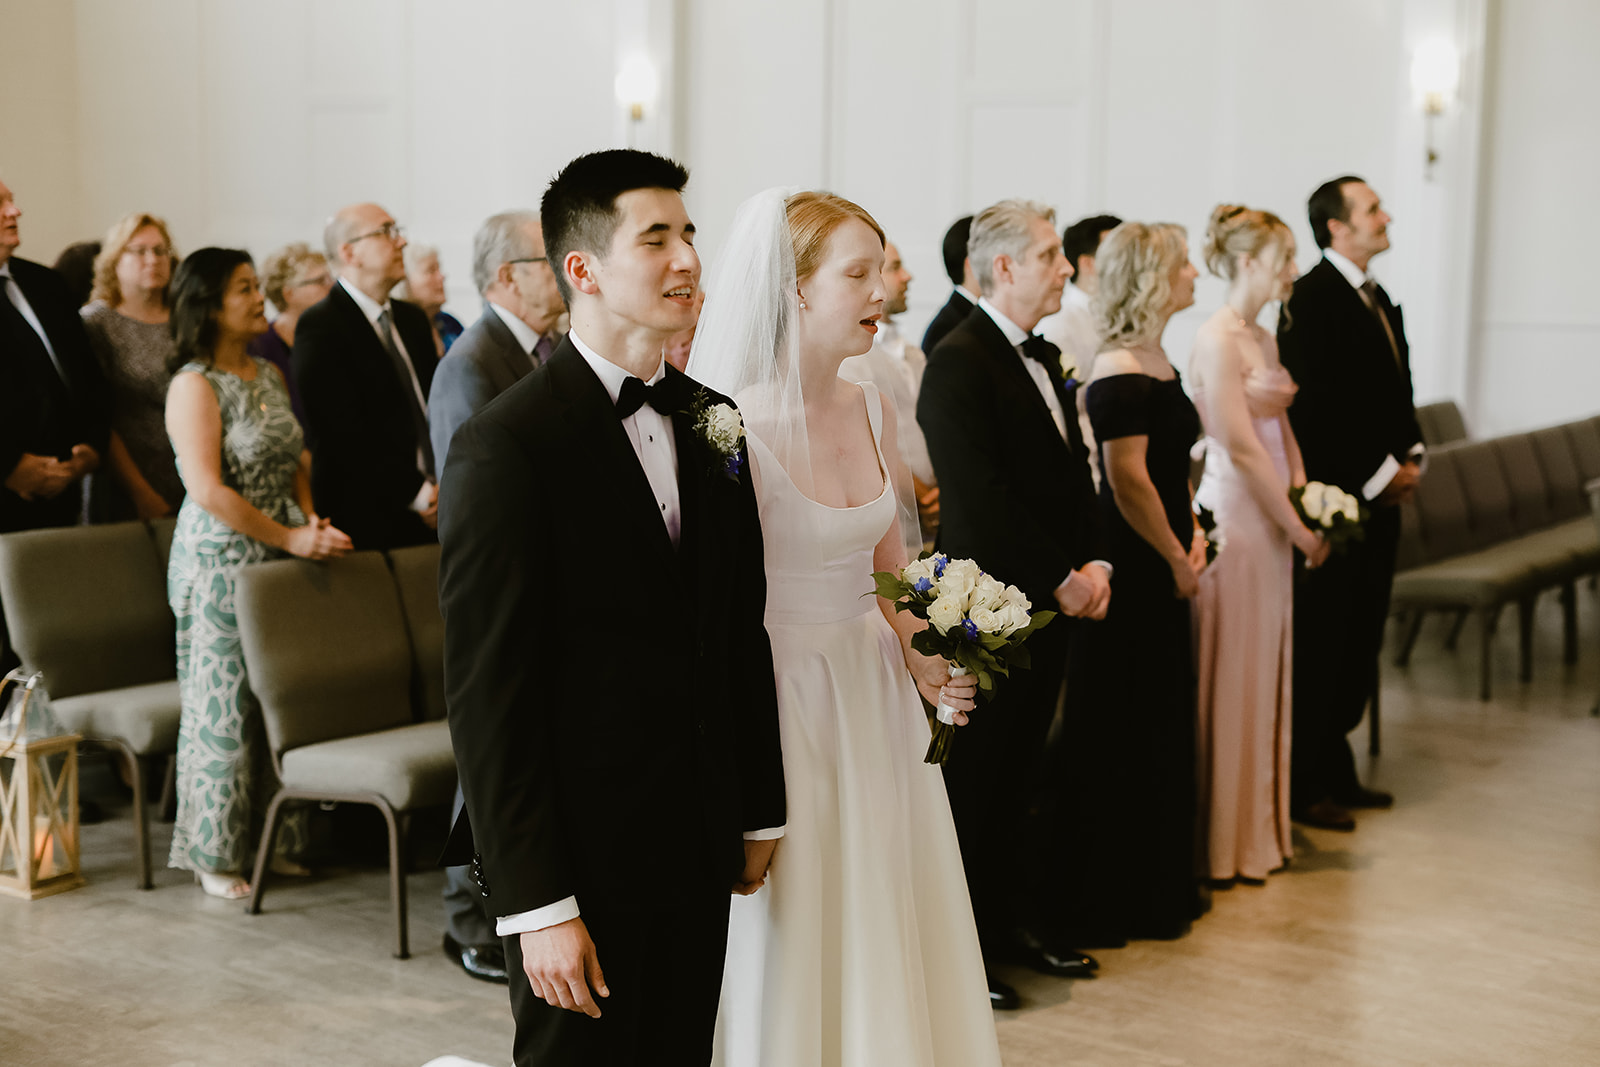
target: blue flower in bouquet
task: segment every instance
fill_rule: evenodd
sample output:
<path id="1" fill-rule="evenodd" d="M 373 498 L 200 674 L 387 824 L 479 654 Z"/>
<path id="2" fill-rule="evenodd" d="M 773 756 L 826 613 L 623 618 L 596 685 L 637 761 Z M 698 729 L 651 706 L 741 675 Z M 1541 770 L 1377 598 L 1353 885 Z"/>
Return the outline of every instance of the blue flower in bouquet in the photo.
<path id="1" fill-rule="evenodd" d="M 930 559 L 933 565 L 934 570 L 933 572 L 936 579 L 942 577 L 944 572 L 945 567 L 948 562 L 948 557 L 942 553 L 936 553 Z"/>
<path id="2" fill-rule="evenodd" d="M 963 618 L 960 625 L 962 631 L 966 640 L 974 642 L 978 640 L 980 631 L 976 623 L 970 618 Z"/>
<path id="3" fill-rule="evenodd" d="M 917 592 L 924 593 L 930 592 L 933 588 L 933 581 L 926 577 L 921 577 L 914 583 L 913 587 Z"/>

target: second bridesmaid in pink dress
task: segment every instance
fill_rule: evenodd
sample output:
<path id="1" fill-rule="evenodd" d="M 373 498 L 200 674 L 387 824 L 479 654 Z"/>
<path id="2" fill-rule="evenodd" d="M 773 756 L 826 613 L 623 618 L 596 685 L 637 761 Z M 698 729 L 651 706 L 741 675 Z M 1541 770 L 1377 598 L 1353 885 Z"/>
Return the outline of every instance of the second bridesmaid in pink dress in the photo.
<path id="1" fill-rule="evenodd" d="M 1286 295 L 1295 277 L 1295 241 L 1289 228 L 1273 213 L 1223 204 L 1212 212 L 1204 255 L 1209 269 L 1229 282 L 1227 301 L 1198 331 L 1189 373 L 1204 428 L 1205 470 L 1195 501 L 1215 518 L 1216 561 L 1200 576 L 1200 591 L 1194 603 L 1198 691 L 1199 816 L 1209 875 L 1215 881 L 1259 881 L 1291 859 L 1289 796 L 1294 548 L 1304 554 L 1308 568 L 1321 565 L 1329 550 L 1324 540 L 1300 520 L 1286 494 L 1306 481 L 1302 459 L 1286 413 L 1298 387 L 1280 363 L 1274 335 L 1255 323 L 1263 306 Z"/>

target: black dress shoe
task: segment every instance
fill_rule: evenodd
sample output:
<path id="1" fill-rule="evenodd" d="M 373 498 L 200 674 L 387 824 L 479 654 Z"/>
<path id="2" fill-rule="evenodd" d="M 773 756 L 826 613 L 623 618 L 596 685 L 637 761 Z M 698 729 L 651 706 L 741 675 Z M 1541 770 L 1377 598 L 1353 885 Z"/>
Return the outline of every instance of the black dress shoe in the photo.
<path id="1" fill-rule="evenodd" d="M 1394 803 L 1394 796 L 1389 793 L 1358 786 L 1353 793 L 1337 795 L 1334 799 L 1338 804 L 1348 809 L 1390 809 Z"/>
<path id="2" fill-rule="evenodd" d="M 989 997 L 991 1008 L 995 1010 L 1008 1011 L 1018 1010 L 1021 1006 L 1021 998 L 1014 988 L 990 976 L 987 980 Z"/>
<path id="3" fill-rule="evenodd" d="M 1319 828 L 1344 832 L 1349 832 L 1355 829 L 1355 821 L 1347 809 L 1329 799 L 1324 799 L 1298 811 L 1291 811 L 1291 818 L 1297 822 Z"/>
<path id="4" fill-rule="evenodd" d="M 1028 967 L 1042 974 L 1065 978 L 1094 978 L 1099 965 L 1094 958 L 1082 953 L 1066 949 L 1052 951 L 1040 945 L 1019 945 L 1008 955 L 1006 962 Z"/>
<path id="5" fill-rule="evenodd" d="M 462 945 L 446 932 L 443 942 L 443 948 L 446 955 L 461 966 L 467 974 L 480 980 L 508 985 L 508 976 L 503 944 L 494 942 L 477 945 Z"/>

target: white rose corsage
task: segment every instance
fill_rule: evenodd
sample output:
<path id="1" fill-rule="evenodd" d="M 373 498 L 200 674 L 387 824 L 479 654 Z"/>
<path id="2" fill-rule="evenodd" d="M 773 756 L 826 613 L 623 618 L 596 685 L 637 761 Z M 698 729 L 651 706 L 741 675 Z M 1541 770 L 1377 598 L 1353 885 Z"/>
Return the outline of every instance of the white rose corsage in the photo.
<path id="1" fill-rule="evenodd" d="M 689 411 L 696 431 L 718 460 L 714 470 L 735 482 L 739 481 L 745 467 L 744 428 L 740 414 L 735 407 L 727 403 L 711 403 L 708 394 L 703 390 L 696 394 Z"/>

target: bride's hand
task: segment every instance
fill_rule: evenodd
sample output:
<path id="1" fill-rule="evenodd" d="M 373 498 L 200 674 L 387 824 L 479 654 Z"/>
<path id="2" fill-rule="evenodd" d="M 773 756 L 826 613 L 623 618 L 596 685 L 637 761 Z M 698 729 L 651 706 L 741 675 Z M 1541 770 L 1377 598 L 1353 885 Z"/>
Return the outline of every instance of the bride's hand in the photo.
<path id="1" fill-rule="evenodd" d="M 977 686 L 976 676 L 971 674 L 951 679 L 947 661 L 940 657 L 925 656 L 909 648 L 906 653 L 907 665 L 923 698 L 936 707 L 942 702 L 955 711 L 954 719 L 958 725 L 966 725 L 969 720 L 965 713 L 974 709 Z"/>

